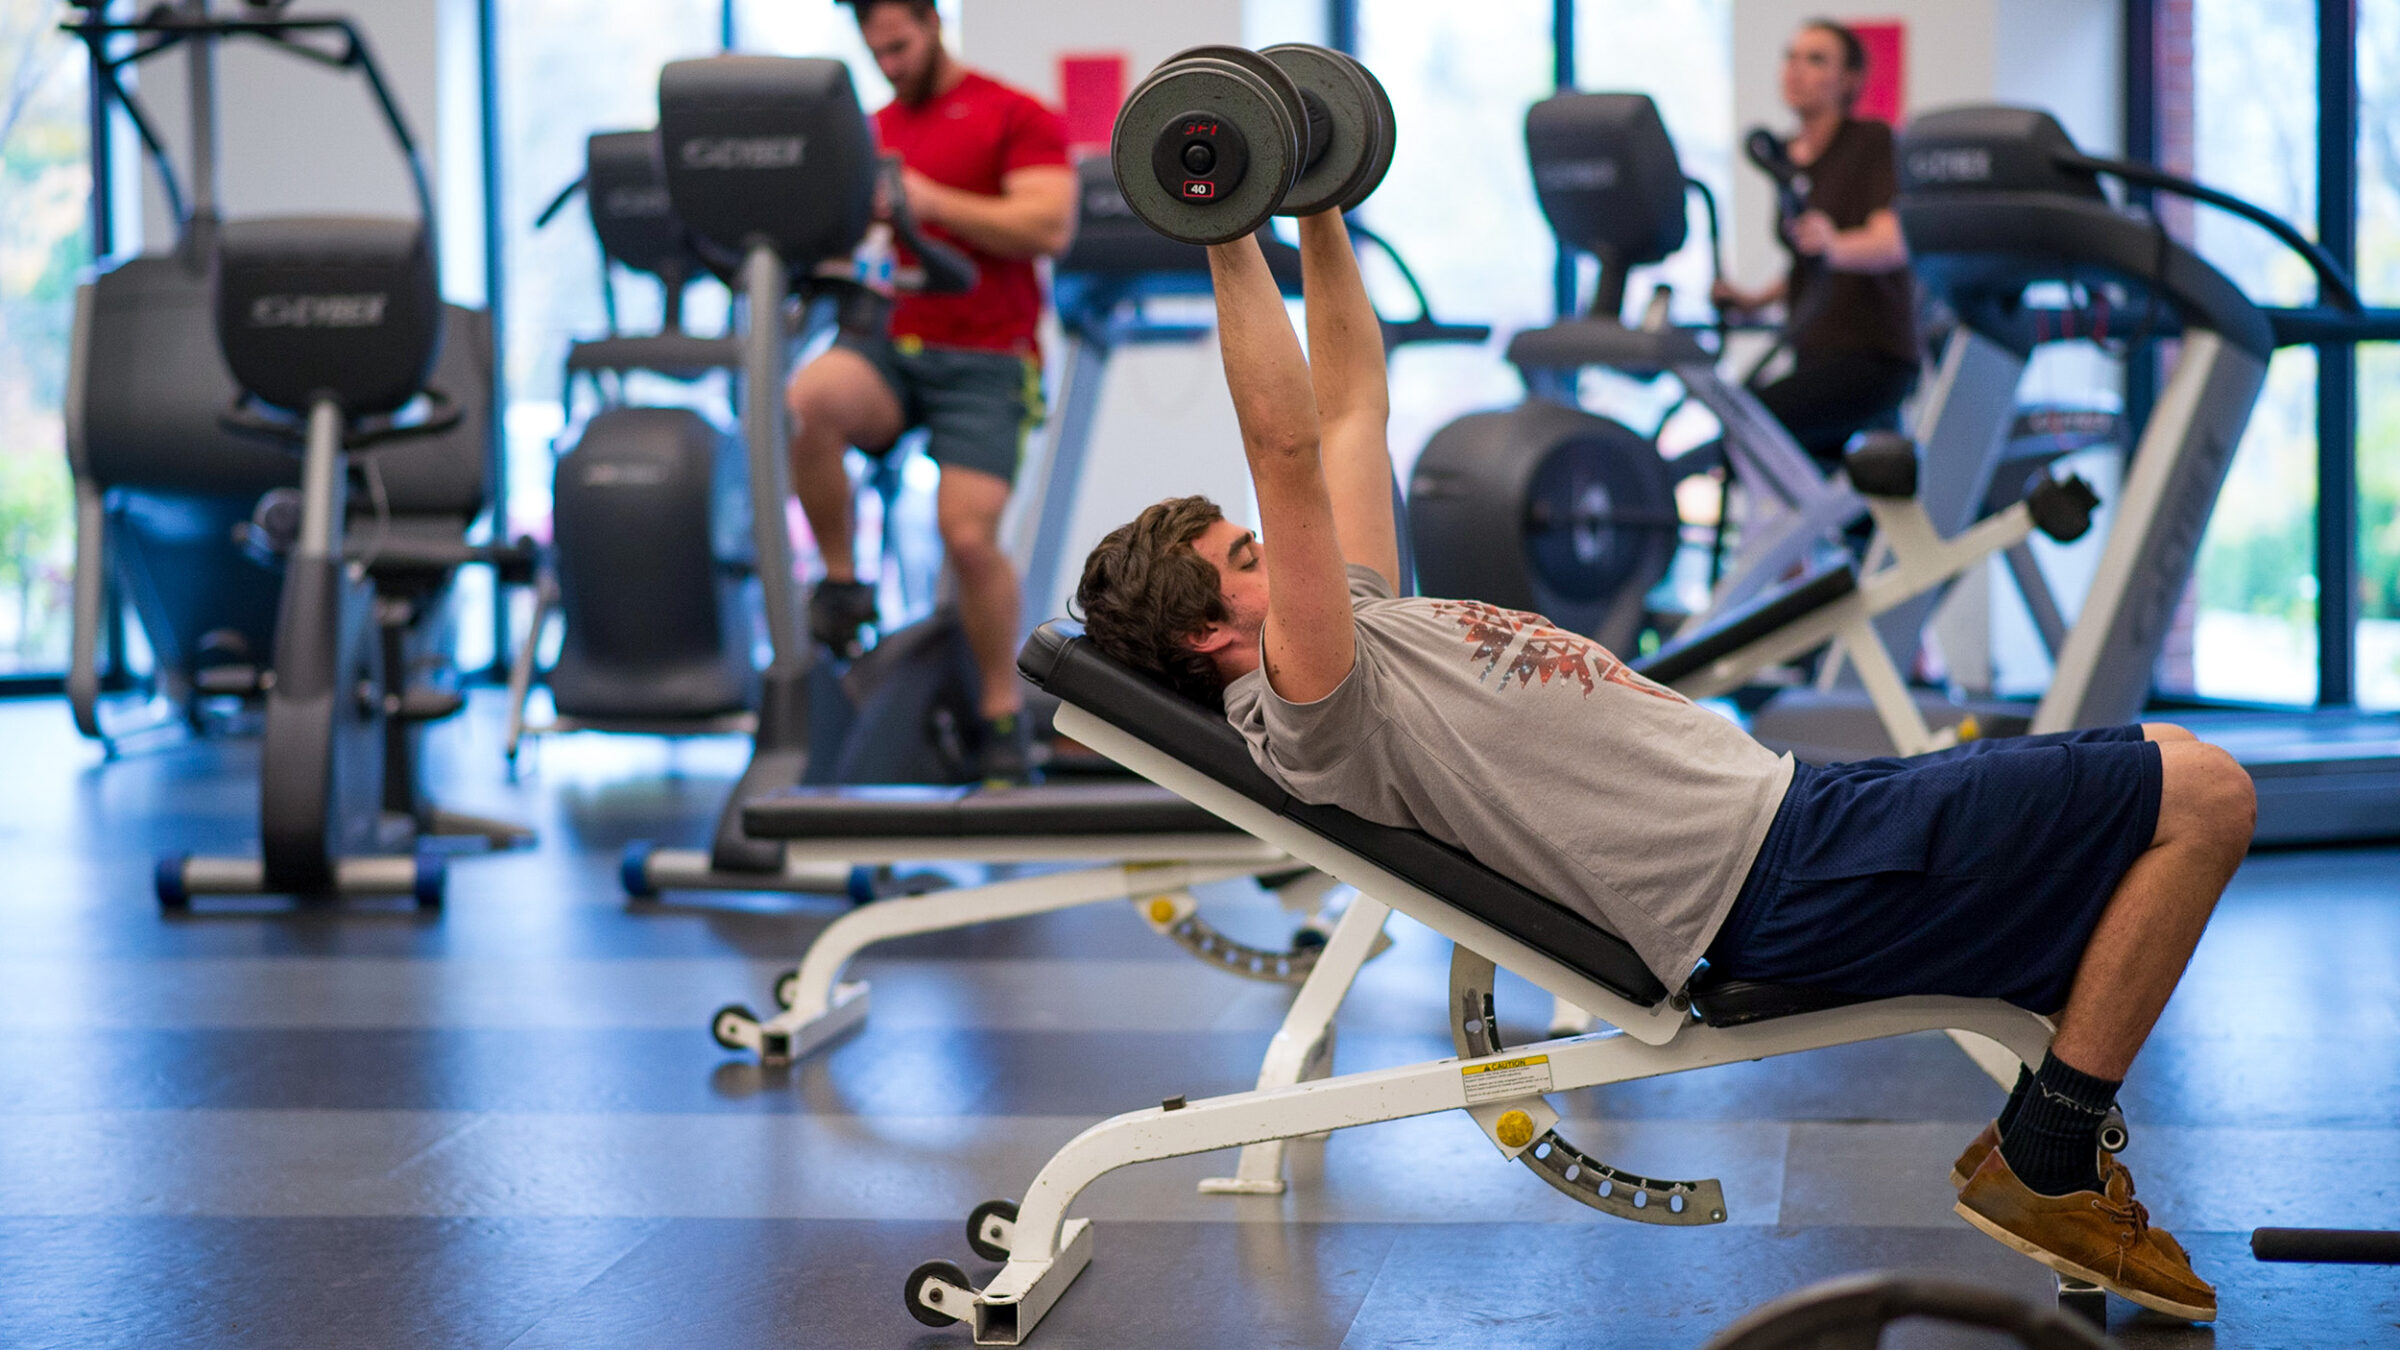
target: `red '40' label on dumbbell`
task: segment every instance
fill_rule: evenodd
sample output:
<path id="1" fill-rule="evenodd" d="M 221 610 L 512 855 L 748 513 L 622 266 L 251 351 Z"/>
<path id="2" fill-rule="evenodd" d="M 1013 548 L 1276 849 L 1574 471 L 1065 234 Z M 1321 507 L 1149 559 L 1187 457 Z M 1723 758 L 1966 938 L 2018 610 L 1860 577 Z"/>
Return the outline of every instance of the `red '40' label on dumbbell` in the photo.
<path id="1" fill-rule="evenodd" d="M 1210 200 L 1215 198 L 1217 193 L 1217 185 L 1208 180 L 1190 179 L 1182 184 L 1182 197 L 1192 200 Z"/>

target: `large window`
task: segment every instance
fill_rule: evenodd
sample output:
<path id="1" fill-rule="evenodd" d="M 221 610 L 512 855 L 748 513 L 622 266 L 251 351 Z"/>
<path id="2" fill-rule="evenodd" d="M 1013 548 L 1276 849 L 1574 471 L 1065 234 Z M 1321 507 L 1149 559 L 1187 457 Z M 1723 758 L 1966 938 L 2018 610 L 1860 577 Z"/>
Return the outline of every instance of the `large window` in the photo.
<path id="1" fill-rule="evenodd" d="M 0 675 L 57 671 L 65 666 L 72 543 L 72 511 L 62 416 L 74 287 L 90 259 L 89 218 L 91 191 L 85 68 L 80 47 L 55 28 L 61 13 L 51 0 L 0 0 L 0 381 Z"/>
<path id="2" fill-rule="evenodd" d="M 1434 346 L 1402 349 L 1393 359 L 1391 441 L 1403 480 L 1432 432 L 1460 413 L 1513 402 L 1524 391 L 1500 354 L 1510 333 L 1552 321 L 1555 245 L 1536 205 L 1523 147 L 1523 119 L 1529 105 L 1554 91 L 1551 0 L 1490 0 L 1470 6 L 1447 0 L 1378 0 L 1359 8 L 1359 54 L 1385 84 L 1394 104 L 1400 137 L 1388 176 L 1360 216 L 1399 247 L 1446 319 L 1492 324 L 1493 343 L 1477 348 Z"/>
<path id="3" fill-rule="evenodd" d="M 2400 344 L 2362 346 L 2358 358 L 2359 418 L 2357 440 L 2360 551 L 2358 561 L 2361 605 L 2356 662 L 2357 698 L 2362 707 L 2400 708 Z M 2358 280 L 2370 303 L 2400 306 L 2400 5 L 2362 4 L 2358 11 L 2357 78 L 2360 97 L 2358 157 Z"/>
<path id="4" fill-rule="evenodd" d="M 2161 671 L 2162 687 L 2214 697 L 2296 704 L 2312 703 L 2318 687 L 2315 555 L 2316 467 L 2316 358 L 2305 348 L 2278 352 L 2205 534 L 2196 572 L 2197 609 L 2188 650 L 2171 643 Z M 2316 215 L 2316 17 L 2314 0 L 2193 0 L 2192 13 L 2191 171 L 2202 181 L 2253 201 L 2313 235 Z M 2315 283 L 2304 262 L 2249 223 L 2210 209 L 2187 213 L 2169 209 L 2189 221 L 2196 249 L 2263 304 L 2306 304 L 2315 300 Z"/>
<path id="5" fill-rule="evenodd" d="M 1730 210 L 1736 157 L 1733 109 L 1730 0 L 1693 0 L 1665 5 L 1636 0 L 1582 0 L 1576 10 L 1575 83 L 1580 90 L 1645 92 L 1657 103 L 1685 174 L 1707 185 L 1723 213 Z M 1663 282 L 1674 287 L 1674 316 L 1681 322 L 1705 323 L 1714 315 L 1708 297 L 1712 280 L 1706 220 L 1697 197 L 1692 202 L 1692 227 L 1685 248 L 1637 281 L 1627 299 L 1638 308 L 1653 283 Z M 1733 222 L 1726 217 L 1719 228 L 1730 231 Z"/>
<path id="6" fill-rule="evenodd" d="M 570 338 L 597 335 L 605 328 L 596 246 L 583 211 L 572 208 L 539 232 L 533 224 L 543 205 L 584 170 L 585 138 L 594 131 L 648 128 L 657 122 L 657 71 L 668 60 L 711 54 L 720 48 L 721 0 L 661 0 L 650 4 L 593 6 L 572 0 L 501 0 L 498 15 L 499 108 L 503 178 L 500 210 L 506 290 L 506 452 L 510 533 L 548 534 L 552 442 L 563 430 L 562 360 Z M 658 323 L 656 287 L 626 286 L 620 320 L 633 332 Z"/>

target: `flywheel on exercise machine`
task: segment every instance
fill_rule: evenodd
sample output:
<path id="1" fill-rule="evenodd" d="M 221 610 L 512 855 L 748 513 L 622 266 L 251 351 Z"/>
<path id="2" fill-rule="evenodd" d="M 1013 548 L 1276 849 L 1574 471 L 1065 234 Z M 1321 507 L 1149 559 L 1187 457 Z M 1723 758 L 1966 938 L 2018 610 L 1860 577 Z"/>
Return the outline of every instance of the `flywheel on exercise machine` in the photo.
<path id="1" fill-rule="evenodd" d="M 1616 421 L 1536 398 L 1513 408 L 1470 414 L 1437 430 L 1416 463 L 1407 502 L 1420 589 L 1424 594 L 1475 599 L 1542 614 L 1561 627 L 1595 637 L 1613 650 L 1628 650 L 1641 629 L 1644 596 L 1665 575 L 1675 550 L 1679 525 L 1671 477 L 1653 443 Z"/>

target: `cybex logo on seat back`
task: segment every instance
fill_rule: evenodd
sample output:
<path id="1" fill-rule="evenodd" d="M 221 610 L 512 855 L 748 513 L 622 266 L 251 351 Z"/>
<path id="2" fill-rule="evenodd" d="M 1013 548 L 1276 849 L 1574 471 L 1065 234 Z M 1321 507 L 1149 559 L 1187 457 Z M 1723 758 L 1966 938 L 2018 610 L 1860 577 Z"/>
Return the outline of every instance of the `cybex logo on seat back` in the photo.
<path id="1" fill-rule="evenodd" d="M 1537 184 L 1543 189 L 1565 191 L 1610 189 L 1617 185 L 1621 175 L 1620 164 L 1612 158 L 1594 158 L 1543 163 L 1535 172 Z"/>
<path id="2" fill-rule="evenodd" d="M 387 293 L 358 293 L 354 294 L 288 294 L 259 296 L 250 303 L 249 324 L 256 328 L 361 328 L 382 325 L 389 297 Z"/>
<path id="3" fill-rule="evenodd" d="M 1921 183 L 1963 183 L 1987 181 L 1993 176 L 1990 151 L 1982 147 L 1955 147 L 1917 150 L 1906 157 L 1906 169 L 1910 180 Z"/>
<path id="4" fill-rule="evenodd" d="M 679 153 L 680 161 L 686 168 L 740 170 L 783 169 L 796 167 L 802 162 L 806 138 L 801 136 L 763 136 L 759 137 L 698 137 L 683 141 Z"/>
<path id="5" fill-rule="evenodd" d="M 671 213 L 670 194 L 662 187 L 624 187 L 611 190 L 603 196 L 602 207 L 604 214 L 614 217 L 662 217 Z"/>

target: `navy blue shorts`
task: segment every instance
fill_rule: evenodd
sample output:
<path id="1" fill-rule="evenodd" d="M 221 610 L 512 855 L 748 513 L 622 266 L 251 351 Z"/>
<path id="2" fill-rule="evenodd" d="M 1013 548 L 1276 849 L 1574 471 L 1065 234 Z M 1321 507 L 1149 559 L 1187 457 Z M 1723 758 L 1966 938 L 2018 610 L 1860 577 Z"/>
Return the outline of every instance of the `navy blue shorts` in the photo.
<path id="1" fill-rule="evenodd" d="M 2046 1014 L 2063 1008 L 2085 945 L 2118 881 L 2154 838 L 2162 784 L 2161 755 L 2135 725 L 2052 735 L 1994 739 L 1924 756 L 1867 760 L 1824 766 L 1800 765 L 1739 897 L 1706 955 L 1711 966 L 1733 977 L 1880 997 L 1925 993 L 1997 998 Z"/>

